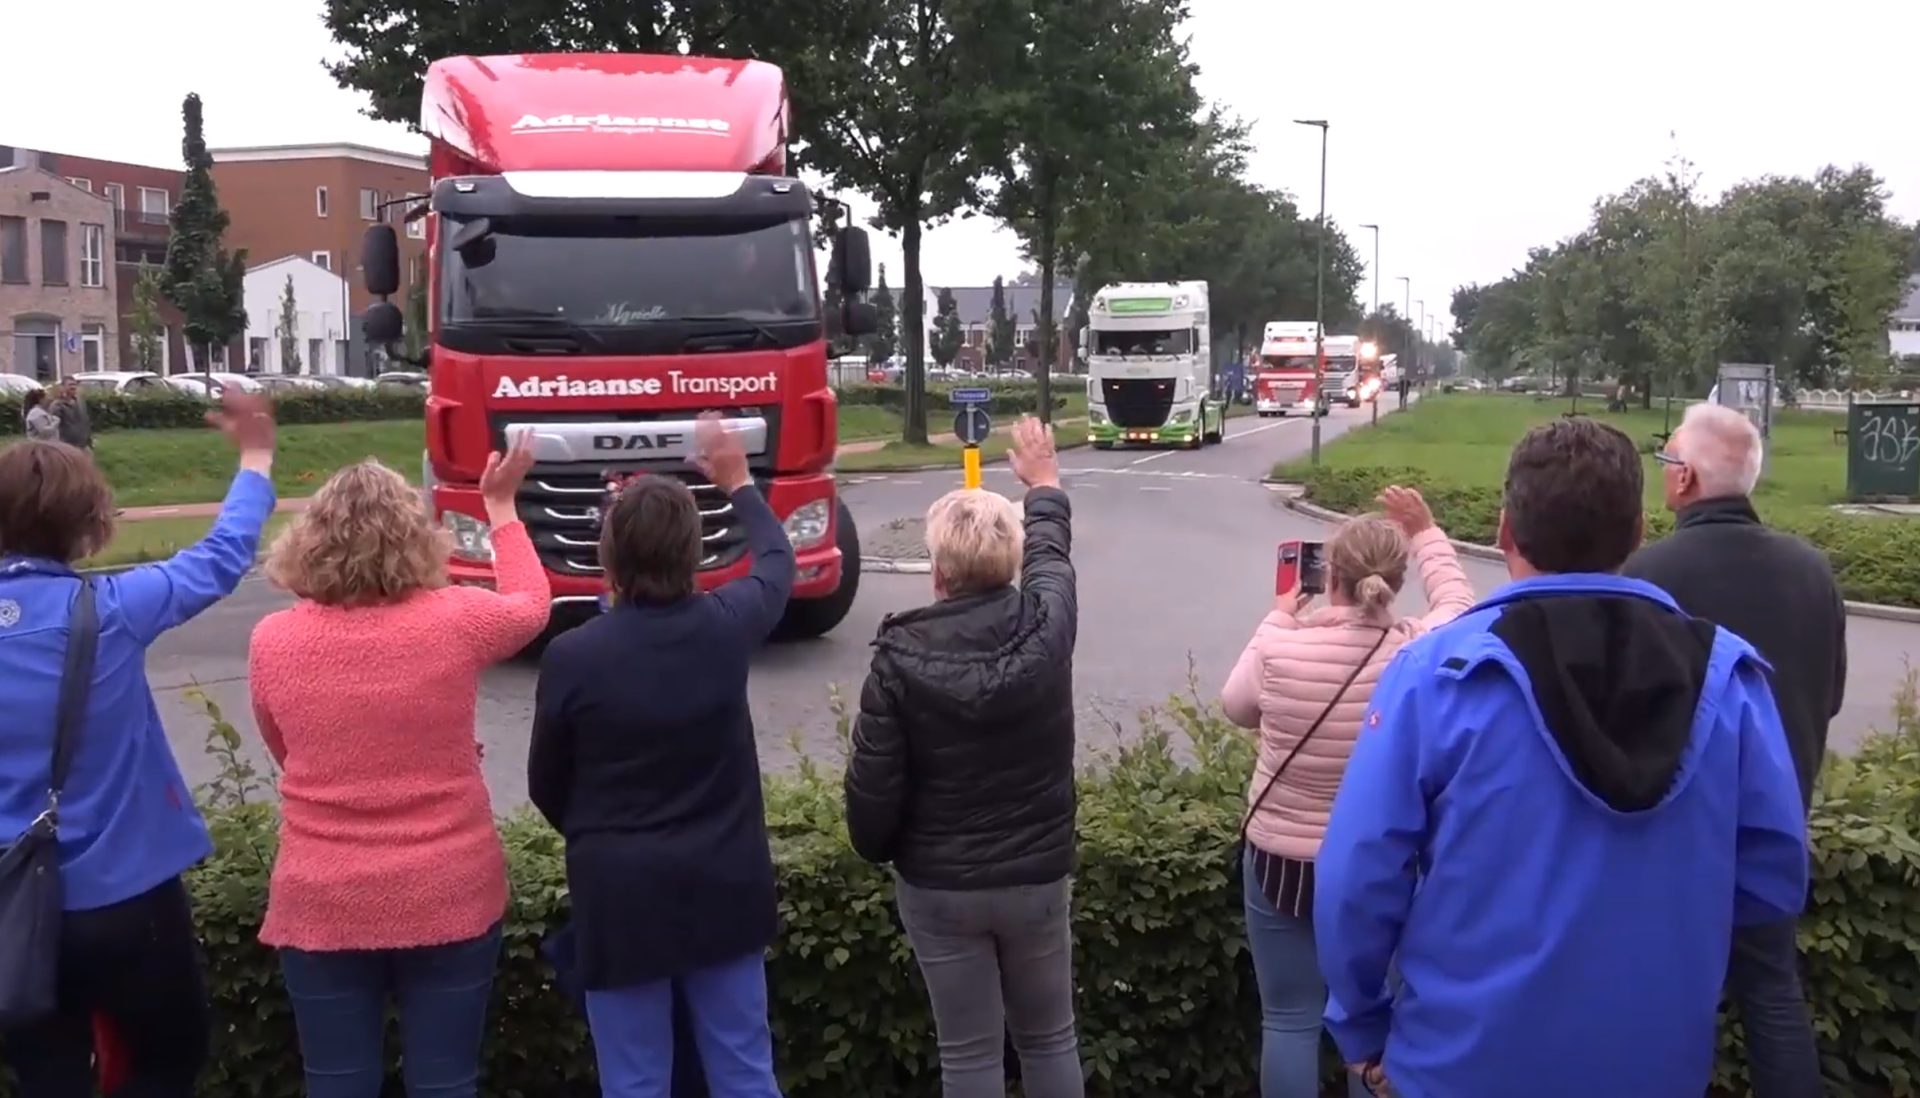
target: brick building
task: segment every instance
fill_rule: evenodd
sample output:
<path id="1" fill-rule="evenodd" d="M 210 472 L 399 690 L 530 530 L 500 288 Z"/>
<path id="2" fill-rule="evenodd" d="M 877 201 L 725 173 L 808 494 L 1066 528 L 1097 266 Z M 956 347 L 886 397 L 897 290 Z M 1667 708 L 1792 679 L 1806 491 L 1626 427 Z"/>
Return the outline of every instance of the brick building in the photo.
<path id="1" fill-rule="evenodd" d="M 169 214 L 180 193 L 184 177 L 181 170 L 102 160 L 49 151 L 0 146 L 0 166 L 35 167 L 64 178 L 76 187 L 104 198 L 111 208 L 117 318 L 131 314 L 140 263 L 163 264 L 169 232 Z M 126 369 L 145 368 L 160 372 L 189 369 L 184 351 L 182 315 L 162 299 L 157 312 L 166 335 L 157 348 L 157 360 L 142 366 L 135 363 L 129 336 L 124 324 L 115 323 L 117 359 Z"/>
<path id="2" fill-rule="evenodd" d="M 0 166 L 0 370 L 51 381 L 82 370 L 116 369 L 118 354 L 113 214 L 108 200 L 38 166 Z"/>
<path id="3" fill-rule="evenodd" d="M 373 300 L 360 283 L 359 260 L 365 228 L 381 220 L 393 224 L 399 234 L 402 286 L 425 280 L 424 222 L 401 224 L 410 204 L 397 200 L 427 192 L 428 178 L 423 157 L 346 144 L 215 149 L 213 175 L 222 205 L 232 218 L 226 241 L 230 249 L 245 248 L 250 269 L 296 255 L 345 278 L 344 297 L 340 311 L 352 318 L 348 342 L 335 341 L 332 361 L 306 367 L 317 372 L 366 375 L 381 368 L 361 337 L 361 318 Z"/>

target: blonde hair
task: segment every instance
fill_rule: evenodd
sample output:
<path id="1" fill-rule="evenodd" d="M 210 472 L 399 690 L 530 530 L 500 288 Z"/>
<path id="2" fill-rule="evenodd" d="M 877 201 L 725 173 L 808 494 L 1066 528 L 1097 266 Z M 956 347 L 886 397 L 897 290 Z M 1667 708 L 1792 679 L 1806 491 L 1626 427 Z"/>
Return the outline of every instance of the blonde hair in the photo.
<path id="1" fill-rule="evenodd" d="M 1403 585 L 1408 561 L 1408 546 L 1404 533 L 1396 523 L 1379 514 L 1362 514 L 1343 523 L 1328 542 L 1327 552 L 1330 582 L 1370 616 L 1379 613 L 1390 605 Z"/>
<path id="2" fill-rule="evenodd" d="M 977 489 L 959 489 L 936 500 L 926 515 L 926 541 L 937 583 L 948 596 L 976 593 L 1005 586 L 1017 579 L 1024 543 L 1024 528 L 1018 508 L 1011 500 L 995 492 Z"/>
<path id="3" fill-rule="evenodd" d="M 275 539 L 265 563 L 268 580 L 297 596 L 323 605 L 351 607 L 399 602 L 414 592 L 446 585 L 446 534 L 430 523 L 419 493 L 400 474 L 373 459 L 339 469 L 315 494 L 307 510 Z"/>

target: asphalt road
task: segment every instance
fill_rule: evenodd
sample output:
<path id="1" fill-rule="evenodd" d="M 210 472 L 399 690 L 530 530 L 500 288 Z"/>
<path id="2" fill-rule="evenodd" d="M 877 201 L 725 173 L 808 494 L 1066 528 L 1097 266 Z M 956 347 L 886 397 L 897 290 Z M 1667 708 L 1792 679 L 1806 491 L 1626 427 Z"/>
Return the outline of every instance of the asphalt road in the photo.
<path id="1" fill-rule="evenodd" d="M 1075 558 L 1080 578 L 1081 618 L 1075 665 L 1082 751 L 1090 754 L 1112 745 L 1141 711 L 1196 683 L 1205 698 L 1213 695 L 1272 598 L 1273 549 L 1281 539 L 1321 537 L 1326 527 L 1294 513 L 1257 481 L 1278 461 L 1307 452 L 1309 420 L 1233 420 L 1226 443 L 1201 451 L 1072 451 L 1062 457 L 1064 481 L 1074 503 Z M 833 688 L 854 701 L 869 658 L 868 644 L 883 616 L 931 600 L 929 577 L 868 572 L 850 617 L 827 639 L 770 647 L 755 665 L 750 691 L 766 767 L 789 768 L 803 752 L 830 770 L 841 764 Z M 204 750 L 208 718 L 189 693 L 197 685 L 240 728 L 255 758 L 261 758 L 247 703 L 245 658 L 248 633 L 258 619 L 289 601 L 252 576 L 234 596 L 151 648 L 147 666 L 171 740 L 191 783 L 203 781 L 214 769 Z M 535 672 L 530 664 L 508 664 L 486 674 L 480 692 L 478 730 L 495 805 L 504 810 L 525 802 L 525 746 Z M 1836 747 L 1849 745 L 1884 716 L 1920 627 L 1857 617 L 1850 624 L 1848 705 L 1833 728 Z M 862 530 L 921 515 L 932 500 L 961 482 L 959 471 L 847 477 L 845 496 Z M 1506 580 L 1498 565 L 1466 558 L 1463 566 L 1483 594 Z M 1367 410 L 1338 409 L 1322 426 L 1327 441 L 1366 421 Z M 1014 496 L 1019 486 L 1003 467 L 988 467 L 986 486 Z M 369 675 L 406 652 L 365 653 Z M 1419 610 L 1425 600 L 1411 589 L 1401 598 L 1405 610 Z"/>

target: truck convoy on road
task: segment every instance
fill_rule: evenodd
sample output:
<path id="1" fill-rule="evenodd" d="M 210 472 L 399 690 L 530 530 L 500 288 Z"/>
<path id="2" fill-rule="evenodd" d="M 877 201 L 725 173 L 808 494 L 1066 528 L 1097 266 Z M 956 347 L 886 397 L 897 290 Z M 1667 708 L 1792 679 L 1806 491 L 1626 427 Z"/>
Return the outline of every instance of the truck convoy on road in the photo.
<path id="1" fill-rule="evenodd" d="M 1084 352 L 1088 367 L 1089 438 L 1097 449 L 1108 449 L 1119 443 L 1169 444 L 1193 448 L 1220 442 L 1224 434 L 1226 402 L 1215 395 L 1212 370 L 1208 285 L 1204 282 L 1119 283 L 1101 288 L 1089 303 Z"/>
<path id="2" fill-rule="evenodd" d="M 838 433 L 810 220 L 821 200 L 787 172 L 788 102 L 782 70 L 765 62 L 639 55 L 519 55 L 434 61 L 424 81 L 421 126 L 430 140 L 431 194 L 407 216 L 424 220 L 429 272 L 426 488 L 433 512 L 452 536 L 454 583 L 489 584 L 492 550 L 477 483 L 488 454 L 531 432 L 537 458 L 517 505 L 549 577 L 557 609 L 594 610 L 605 585 L 596 550 L 607 475 L 648 472 L 681 478 L 696 494 L 703 521 L 699 583 L 706 589 L 746 574 L 746 540 L 730 501 L 691 464 L 695 417 L 715 410 L 744 441 L 756 482 L 784 524 L 797 558 L 796 582 L 782 630 L 791 635 L 821 635 L 844 619 L 858 586 L 859 538 L 831 474 Z M 382 224 L 368 230 L 363 265 L 368 290 L 383 298 L 364 319 L 370 341 L 399 340 L 397 247 L 393 227 Z M 871 254 L 864 231 L 846 227 L 834 242 L 846 333 L 871 331 L 873 310 L 856 300 L 868 287 Z"/>
<path id="3" fill-rule="evenodd" d="M 1376 345 L 1353 335 L 1326 335 L 1316 344 L 1317 324 L 1311 321 L 1301 322 L 1276 321 L 1266 324 L 1254 382 L 1256 412 L 1262 416 L 1284 416 L 1293 411 L 1323 416 L 1334 399 L 1356 408 L 1376 397 L 1382 384 Z M 1316 373 L 1316 352 L 1322 357 L 1322 368 Z"/>

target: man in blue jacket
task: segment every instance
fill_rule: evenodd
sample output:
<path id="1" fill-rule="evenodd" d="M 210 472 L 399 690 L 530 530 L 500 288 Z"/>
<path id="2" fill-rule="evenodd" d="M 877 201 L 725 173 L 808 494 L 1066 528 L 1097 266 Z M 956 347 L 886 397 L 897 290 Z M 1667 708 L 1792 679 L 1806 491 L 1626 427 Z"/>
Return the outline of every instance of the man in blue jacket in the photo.
<path id="1" fill-rule="evenodd" d="M 1498 539 L 1513 581 L 1452 624 L 1404 647 L 1379 683 L 1319 852 L 1314 924 L 1329 992 L 1327 1024 L 1347 1061 L 1405 1098 L 1494 1098 L 1551 1093 L 1561 1098 L 1699 1098 L 1713 1074 L 1716 1020 L 1734 927 L 1789 918 L 1802 910 L 1809 882 L 1805 824 L 1793 765 L 1761 658 L 1740 637 L 1684 615 L 1659 588 L 1615 574 L 1643 537 L 1641 460 L 1630 438 L 1610 426 L 1578 416 L 1535 427 L 1513 450 L 1507 474 Z"/>

